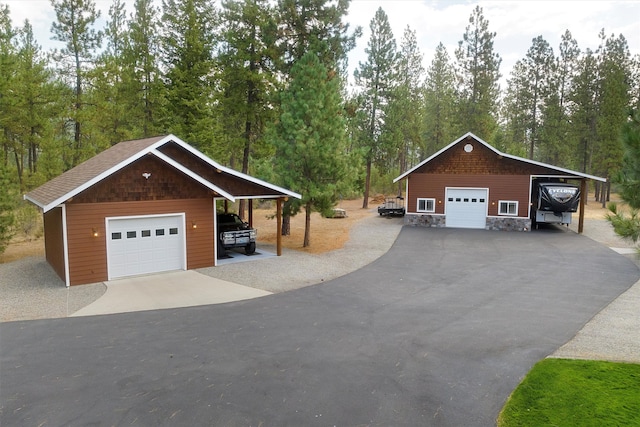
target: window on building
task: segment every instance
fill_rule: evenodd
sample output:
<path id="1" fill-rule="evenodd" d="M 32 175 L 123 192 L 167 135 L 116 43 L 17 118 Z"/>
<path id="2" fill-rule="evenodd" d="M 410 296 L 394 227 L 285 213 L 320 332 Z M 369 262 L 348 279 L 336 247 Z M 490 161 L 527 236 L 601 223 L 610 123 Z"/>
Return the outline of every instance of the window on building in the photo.
<path id="1" fill-rule="evenodd" d="M 418 198 L 417 201 L 417 211 L 420 212 L 428 212 L 430 213 L 435 212 L 435 199 L 433 198 Z"/>
<path id="2" fill-rule="evenodd" d="M 498 210 L 499 215 L 509 215 L 516 216 L 518 213 L 518 202 L 516 201 L 499 201 L 499 212 Z"/>

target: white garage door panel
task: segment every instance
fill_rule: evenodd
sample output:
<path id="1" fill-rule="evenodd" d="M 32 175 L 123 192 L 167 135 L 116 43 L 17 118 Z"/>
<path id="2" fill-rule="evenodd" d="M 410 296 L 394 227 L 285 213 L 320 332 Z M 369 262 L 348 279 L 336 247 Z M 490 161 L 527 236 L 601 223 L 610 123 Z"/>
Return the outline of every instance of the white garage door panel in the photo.
<path id="1" fill-rule="evenodd" d="M 454 228 L 485 228 L 486 224 L 487 208 L 487 189 L 447 189 L 446 210 L 446 226 Z"/>
<path id="2" fill-rule="evenodd" d="M 118 219 L 109 219 L 107 225 L 108 256 L 109 279 L 165 271 L 185 269 L 185 254 L 184 221 L 182 215 L 172 216 L 141 217 Z"/>

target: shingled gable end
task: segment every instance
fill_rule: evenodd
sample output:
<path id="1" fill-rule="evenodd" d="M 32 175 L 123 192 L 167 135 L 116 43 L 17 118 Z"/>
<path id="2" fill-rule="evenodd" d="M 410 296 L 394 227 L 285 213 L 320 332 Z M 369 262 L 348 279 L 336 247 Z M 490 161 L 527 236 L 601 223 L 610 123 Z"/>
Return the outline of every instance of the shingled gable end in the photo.
<path id="1" fill-rule="evenodd" d="M 281 203 L 289 197 L 300 198 L 299 194 L 220 165 L 193 147 L 173 135 L 155 137 L 121 142 L 26 194 L 24 198 L 42 209 L 44 218 L 46 259 L 67 286 L 105 281 L 127 272 L 141 274 L 178 269 L 191 269 L 216 265 L 216 243 L 215 200 L 235 201 L 239 199 L 275 199 L 280 213 Z M 278 240 L 277 252 L 281 255 L 281 246 Z M 121 267 L 131 265 L 131 269 Z"/>
<path id="2" fill-rule="evenodd" d="M 575 183 L 579 186 L 583 195 L 587 195 L 587 180 L 606 182 L 605 178 L 595 176 L 503 153 L 471 133 L 467 133 L 396 178 L 393 182 L 406 181 L 406 208 L 405 223 L 418 226 L 468 228 L 529 231 L 532 226 L 532 190 L 537 182 L 545 181 Z M 578 231 L 582 233 L 584 218 L 584 196 L 580 200 Z M 500 208 L 509 207 L 508 212 Z"/>

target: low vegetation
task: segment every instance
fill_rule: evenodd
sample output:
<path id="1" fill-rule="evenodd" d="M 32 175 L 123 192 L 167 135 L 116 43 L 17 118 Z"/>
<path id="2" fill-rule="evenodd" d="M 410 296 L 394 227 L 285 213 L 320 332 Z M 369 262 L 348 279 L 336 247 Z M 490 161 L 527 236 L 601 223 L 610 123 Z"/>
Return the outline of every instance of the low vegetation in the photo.
<path id="1" fill-rule="evenodd" d="M 594 361 L 558 359 L 546 359 L 536 364 L 513 393 L 502 411 L 498 420 L 498 427 L 535 426 L 592 427 L 619 426 L 640 426 L 640 365 L 635 364 Z"/>

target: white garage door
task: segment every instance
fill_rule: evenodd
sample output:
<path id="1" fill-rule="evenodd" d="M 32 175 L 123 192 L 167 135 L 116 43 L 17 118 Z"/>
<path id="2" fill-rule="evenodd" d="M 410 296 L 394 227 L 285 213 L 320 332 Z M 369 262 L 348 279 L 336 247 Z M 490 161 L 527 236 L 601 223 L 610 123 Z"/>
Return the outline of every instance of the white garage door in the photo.
<path id="1" fill-rule="evenodd" d="M 116 218 L 107 219 L 107 254 L 109 279 L 173 270 L 185 269 L 186 260 L 184 226 L 184 215 L 165 216 Z"/>
<path id="2" fill-rule="evenodd" d="M 487 208 L 487 189 L 447 189 L 447 194 L 445 210 L 446 218 L 446 226 L 454 228 L 485 228 L 486 224 Z"/>

